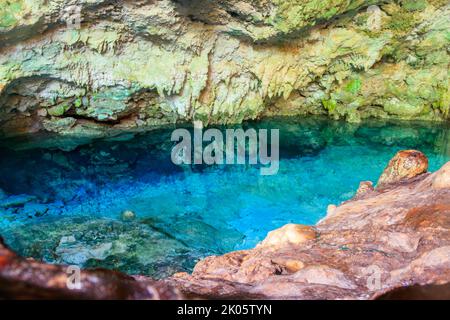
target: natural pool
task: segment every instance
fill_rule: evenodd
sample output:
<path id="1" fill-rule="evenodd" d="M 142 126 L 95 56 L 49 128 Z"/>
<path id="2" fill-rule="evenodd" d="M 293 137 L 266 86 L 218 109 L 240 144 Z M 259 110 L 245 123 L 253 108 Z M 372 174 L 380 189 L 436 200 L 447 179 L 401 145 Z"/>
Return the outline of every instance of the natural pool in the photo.
<path id="1" fill-rule="evenodd" d="M 428 154 L 431 170 L 435 170 L 450 159 L 450 128 L 444 124 L 369 121 L 361 124 L 352 124 L 317 118 L 279 118 L 243 124 L 243 128 L 275 128 L 280 130 L 280 166 L 278 174 L 273 176 L 261 176 L 257 167 L 247 165 L 223 166 L 176 166 L 169 160 L 174 143 L 169 139 L 173 128 L 157 130 L 142 134 L 125 133 L 112 139 L 105 139 L 78 146 L 71 140 L 60 140 L 60 149 L 48 142 L 54 140 L 37 137 L 19 140 L 3 140 L 0 149 L 0 233 L 11 247 L 22 255 L 54 263 L 75 264 L 85 267 L 103 267 L 121 270 L 133 274 L 146 274 L 157 278 L 167 276 L 179 271 L 189 271 L 198 259 L 207 256 L 251 247 L 264 238 L 267 232 L 290 222 L 306 224 L 314 224 L 323 217 L 329 204 L 337 204 L 351 198 L 362 180 L 376 181 L 390 158 L 401 149 L 418 149 Z M 135 219 L 124 220 L 121 215 L 124 210 L 132 210 L 136 215 Z"/>

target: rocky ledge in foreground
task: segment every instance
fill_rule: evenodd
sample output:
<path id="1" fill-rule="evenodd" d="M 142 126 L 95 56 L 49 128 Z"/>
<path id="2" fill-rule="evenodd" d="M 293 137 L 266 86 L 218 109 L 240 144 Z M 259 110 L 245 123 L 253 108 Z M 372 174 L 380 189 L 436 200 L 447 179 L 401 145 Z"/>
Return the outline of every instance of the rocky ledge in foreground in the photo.
<path id="1" fill-rule="evenodd" d="M 116 300 L 120 299 L 159 300 L 180 299 L 181 295 L 177 290 L 161 282 L 144 277 L 132 277 L 113 271 L 100 269 L 92 270 L 76 270 L 68 266 L 56 265 L 51 265 L 20 257 L 11 251 L 0 238 L 0 299 L 75 299 Z"/>
<path id="2" fill-rule="evenodd" d="M 363 182 L 355 198 L 338 206 L 330 205 L 326 217 L 314 227 L 289 224 L 270 233 L 265 240 L 252 250 L 234 252 L 221 256 L 207 258 L 197 264 L 192 275 L 182 273 L 174 275 L 169 281 L 188 295 L 210 298 L 234 298 L 305 299 L 373 299 L 398 288 L 436 285 L 449 299 L 450 267 L 450 162 L 433 174 L 427 173 L 428 159 L 419 151 L 408 150 L 399 152 L 390 162 L 374 189 L 371 182 Z"/>

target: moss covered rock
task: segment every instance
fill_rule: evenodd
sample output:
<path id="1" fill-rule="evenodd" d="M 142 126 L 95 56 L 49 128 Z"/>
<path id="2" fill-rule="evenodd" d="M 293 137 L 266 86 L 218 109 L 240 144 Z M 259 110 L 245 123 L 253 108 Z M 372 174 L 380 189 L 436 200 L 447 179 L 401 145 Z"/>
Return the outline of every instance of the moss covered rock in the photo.
<path id="1" fill-rule="evenodd" d="M 77 132 L 83 131 L 87 122 L 102 123 L 101 130 L 146 127 L 180 121 L 200 120 L 206 123 L 236 123 L 266 115 L 283 114 L 324 114 L 354 122 L 369 117 L 438 120 L 447 119 L 449 110 L 449 87 L 450 5 L 445 1 L 333 1 L 311 0 L 299 2 L 286 0 L 230 1 L 211 1 L 201 0 L 184 2 L 170 1 L 113 4 L 100 0 L 78 0 L 80 27 L 69 25 L 65 13 L 70 1 L 62 0 L 53 1 L 7 0 L 0 7 L 0 40 L 4 48 L 0 54 L 0 117 L 2 130 L 12 134 L 47 127 L 34 121 L 48 122 L 51 117 L 83 118 L 68 129 Z M 48 110 L 47 116 L 30 118 L 43 108 Z M 380 21 L 380 27 L 374 28 L 370 21 Z M 369 6 L 378 4 L 379 10 L 367 10 Z"/>

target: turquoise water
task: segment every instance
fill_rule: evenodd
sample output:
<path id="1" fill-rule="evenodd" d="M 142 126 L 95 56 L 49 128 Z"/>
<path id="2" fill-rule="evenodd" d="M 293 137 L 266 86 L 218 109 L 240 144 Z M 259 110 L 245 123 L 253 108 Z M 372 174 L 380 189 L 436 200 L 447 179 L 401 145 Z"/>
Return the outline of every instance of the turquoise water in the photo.
<path id="1" fill-rule="evenodd" d="M 421 150 L 429 156 L 431 170 L 435 170 L 450 159 L 450 130 L 446 125 L 427 123 L 401 123 L 372 121 L 356 125 L 316 118 L 302 119 L 281 118 L 243 124 L 243 128 L 275 128 L 280 130 L 280 166 L 278 174 L 273 176 L 261 176 L 258 166 L 176 166 L 170 161 L 172 128 L 141 134 L 127 133 L 113 139 L 100 140 L 79 146 L 72 140 L 61 140 L 58 148 L 53 137 L 38 137 L 16 140 L 3 140 L 0 150 L 0 233 L 11 247 L 22 255 L 54 263 L 76 264 L 85 267 L 105 267 L 137 274 L 145 274 L 158 278 L 167 276 L 179 271 L 189 271 L 198 260 L 205 256 L 253 247 L 266 236 L 267 232 L 288 223 L 314 224 L 325 215 L 328 204 L 338 204 L 351 198 L 362 180 L 371 180 L 375 182 L 391 157 L 399 150 L 412 148 Z M 129 220 L 121 218 L 124 210 L 134 211 L 136 218 Z"/>

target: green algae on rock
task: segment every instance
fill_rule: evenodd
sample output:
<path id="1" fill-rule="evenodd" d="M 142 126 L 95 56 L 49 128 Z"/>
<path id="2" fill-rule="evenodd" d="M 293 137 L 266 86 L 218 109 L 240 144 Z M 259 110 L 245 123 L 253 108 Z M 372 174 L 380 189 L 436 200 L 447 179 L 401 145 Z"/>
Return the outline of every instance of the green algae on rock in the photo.
<path id="1" fill-rule="evenodd" d="M 180 270 L 191 270 L 193 262 L 213 252 L 204 250 L 202 255 L 187 247 L 176 239 L 168 237 L 150 226 L 136 222 L 124 222 L 105 219 L 80 218 L 69 218 L 41 223 L 25 231 L 20 228 L 14 229 L 8 234 L 9 242 L 14 248 L 28 242 L 32 245 L 24 246 L 18 253 L 23 256 L 37 258 L 48 263 L 73 264 L 83 267 L 90 268 L 100 267 L 118 270 L 132 274 L 151 275 L 156 278 L 166 277 Z"/>
<path id="2" fill-rule="evenodd" d="M 67 28 L 63 13 L 69 2 L 65 0 L 51 1 L 8 0 L 0 8 L 0 117 L 2 133 L 10 135 L 47 130 L 75 135 L 82 133 L 97 135 L 112 129 L 141 128 L 183 121 L 199 120 L 212 124 L 236 123 L 269 115 L 327 114 L 331 117 L 356 122 L 369 117 L 426 120 L 447 120 L 450 107 L 449 77 L 450 73 L 450 6 L 447 1 L 335 1 L 311 0 L 302 2 L 285 0 L 231 1 L 173 1 L 112 3 L 103 0 L 76 1 L 81 11 L 81 25 L 79 29 Z M 369 5 L 380 5 L 381 27 L 375 30 L 370 27 Z M 68 124 L 56 129 L 49 123 Z"/>

